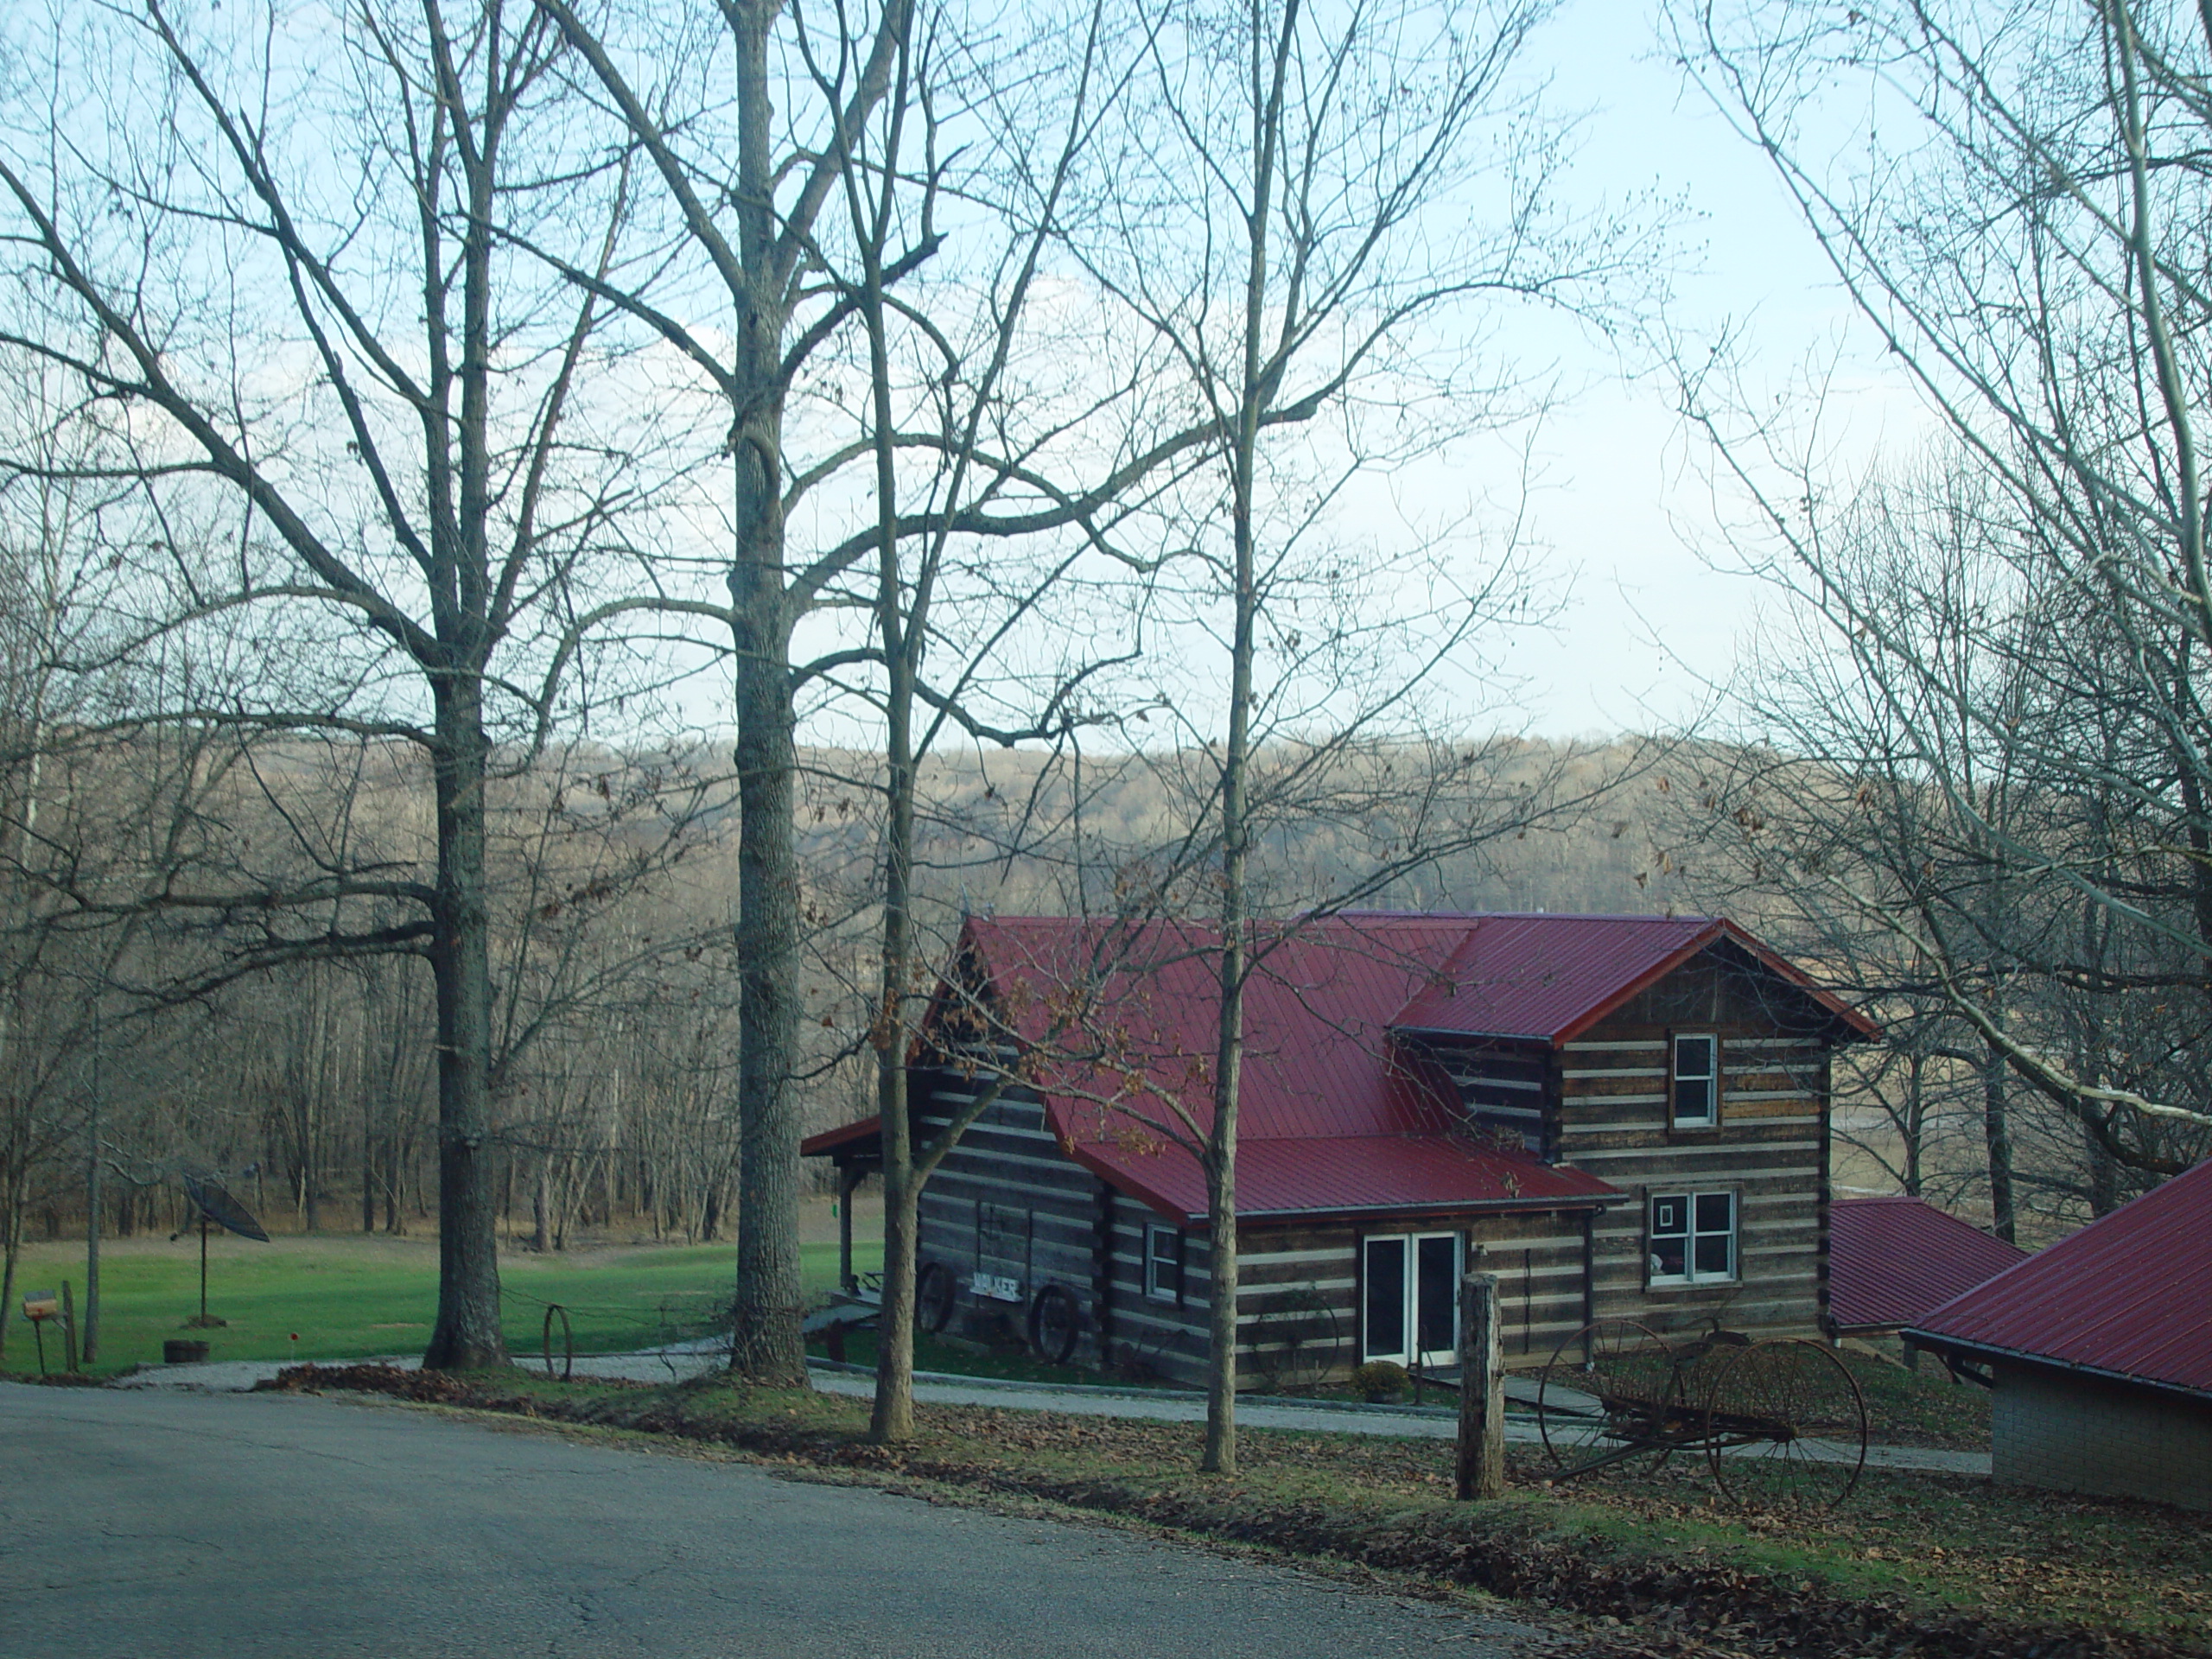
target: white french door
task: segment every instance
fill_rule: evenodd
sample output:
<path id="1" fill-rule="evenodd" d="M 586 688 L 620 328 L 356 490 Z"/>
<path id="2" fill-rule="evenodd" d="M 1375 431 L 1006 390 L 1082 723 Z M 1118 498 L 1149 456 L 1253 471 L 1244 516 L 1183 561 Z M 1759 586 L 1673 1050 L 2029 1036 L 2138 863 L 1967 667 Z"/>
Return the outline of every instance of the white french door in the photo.
<path id="1" fill-rule="evenodd" d="M 1457 1233 L 1373 1235 L 1363 1239 L 1362 1358 L 1427 1366 L 1448 1365 L 1457 1361 L 1459 1285 L 1461 1275 L 1461 1238 Z"/>

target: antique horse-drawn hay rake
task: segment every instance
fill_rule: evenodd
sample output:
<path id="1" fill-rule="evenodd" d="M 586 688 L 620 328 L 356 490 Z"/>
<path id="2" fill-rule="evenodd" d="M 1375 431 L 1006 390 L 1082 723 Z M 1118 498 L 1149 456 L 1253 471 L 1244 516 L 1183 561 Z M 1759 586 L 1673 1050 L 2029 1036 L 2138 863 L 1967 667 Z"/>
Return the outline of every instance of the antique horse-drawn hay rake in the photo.
<path id="1" fill-rule="evenodd" d="M 1607 1319 L 1592 1324 L 1567 1339 L 1532 1381 L 1538 1424 L 1558 1480 L 1611 1468 L 1651 1474 L 1676 1453 L 1705 1453 L 1720 1492 L 1737 1507 L 1775 1507 L 1809 1513 L 1830 1509 L 1851 1496 L 1866 1462 L 1869 1430 L 1864 1396 L 1847 1366 L 1821 1343 L 1801 1338 L 1751 1339 L 1719 1331 L 1677 1346 L 1632 1319 Z"/>

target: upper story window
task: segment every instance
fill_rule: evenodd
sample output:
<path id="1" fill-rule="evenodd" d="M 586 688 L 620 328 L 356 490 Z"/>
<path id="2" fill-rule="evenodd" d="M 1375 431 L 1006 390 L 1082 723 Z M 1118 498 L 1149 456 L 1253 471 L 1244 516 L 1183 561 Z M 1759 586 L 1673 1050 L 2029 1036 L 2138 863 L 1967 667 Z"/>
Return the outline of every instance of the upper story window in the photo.
<path id="1" fill-rule="evenodd" d="M 1149 1300 L 1175 1304 L 1182 1300 L 1183 1239 L 1179 1230 L 1160 1223 L 1147 1224 L 1145 1274 L 1145 1294 Z"/>
<path id="2" fill-rule="evenodd" d="M 1709 1127 L 1717 1123 L 1719 1084 L 1719 1039 L 1712 1034 L 1676 1034 L 1671 1041 L 1670 1087 L 1671 1122 L 1675 1127 Z"/>

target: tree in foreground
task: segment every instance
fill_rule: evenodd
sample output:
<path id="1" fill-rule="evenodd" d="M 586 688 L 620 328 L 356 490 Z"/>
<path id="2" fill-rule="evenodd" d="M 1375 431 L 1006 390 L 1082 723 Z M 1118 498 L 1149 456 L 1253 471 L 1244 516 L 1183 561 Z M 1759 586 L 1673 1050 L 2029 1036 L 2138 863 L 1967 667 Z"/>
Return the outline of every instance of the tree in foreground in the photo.
<path id="1" fill-rule="evenodd" d="M 1536 400 L 1473 346 L 1480 302 L 1598 307 L 1623 251 L 1608 232 L 1568 223 L 1550 200 L 1557 133 L 1513 79 L 1522 47 L 1548 11 L 1542 4 L 1345 7 L 1283 3 L 1147 9 L 1140 67 L 1115 116 L 1126 125 L 1090 188 L 1113 208 L 1071 234 L 1069 246 L 1157 369 L 1156 396 L 1193 411 L 1201 441 L 1189 470 L 1148 506 L 1165 557 L 1144 588 L 1147 705 L 1166 715 L 1169 741 L 1139 751 L 1178 806 L 1173 843 L 1125 851 L 1098 898 L 1122 925 L 1168 917 L 1199 924 L 1105 932 L 1140 950 L 1196 947 L 1210 955 L 1218 996 L 1212 1051 L 1192 1058 L 1204 1099 L 1161 1103 L 1147 1127 L 1191 1150 L 1205 1171 L 1211 1260 L 1206 1471 L 1234 1472 L 1237 1305 L 1236 1162 L 1245 988 L 1272 949 L 1311 919 L 1384 896 L 1413 873 L 1561 810 L 1546 789 L 1497 800 L 1481 731 L 1499 721 L 1498 681 L 1484 660 L 1492 630 L 1545 615 L 1542 588 L 1518 538 L 1439 518 L 1381 531 L 1380 480 L 1528 418 Z M 1358 849 L 1341 881 L 1319 891 L 1267 868 L 1266 849 L 1298 824 L 1336 823 Z M 1102 962 L 1102 974 L 1160 964 Z"/>

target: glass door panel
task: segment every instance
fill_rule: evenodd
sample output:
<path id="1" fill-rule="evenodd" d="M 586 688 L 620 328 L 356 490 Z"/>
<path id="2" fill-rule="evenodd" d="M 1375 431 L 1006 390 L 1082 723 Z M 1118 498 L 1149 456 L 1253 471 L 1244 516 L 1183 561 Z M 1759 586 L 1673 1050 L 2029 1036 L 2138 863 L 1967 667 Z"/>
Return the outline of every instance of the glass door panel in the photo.
<path id="1" fill-rule="evenodd" d="M 1364 1241 L 1363 1359 L 1406 1359 L 1408 1239 L 1402 1236 L 1370 1237 Z"/>
<path id="2" fill-rule="evenodd" d="M 1459 1239 L 1456 1234 L 1423 1236 L 1415 1240 L 1416 1271 L 1414 1294 L 1415 1328 L 1424 1365 L 1449 1364 L 1457 1359 L 1459 1265 Z"/>

